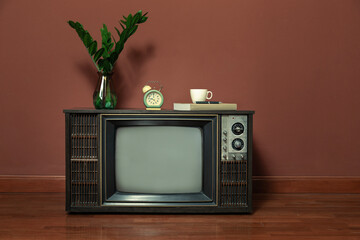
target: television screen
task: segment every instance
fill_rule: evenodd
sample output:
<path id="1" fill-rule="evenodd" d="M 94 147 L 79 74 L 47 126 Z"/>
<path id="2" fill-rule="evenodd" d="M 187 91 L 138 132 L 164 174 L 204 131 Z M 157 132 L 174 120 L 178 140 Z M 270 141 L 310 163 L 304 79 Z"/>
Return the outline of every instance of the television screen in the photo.
<path id="1" fill-rule="evenodd" d="M 115 138 L 115 173 L 116 191 L 123 192 L 153 194 L 198 193 L 202 191 L 203 167 L 203 142 L 202 129 L 198 127 L 178 126 L 127 126 L 117 128 Z"/>

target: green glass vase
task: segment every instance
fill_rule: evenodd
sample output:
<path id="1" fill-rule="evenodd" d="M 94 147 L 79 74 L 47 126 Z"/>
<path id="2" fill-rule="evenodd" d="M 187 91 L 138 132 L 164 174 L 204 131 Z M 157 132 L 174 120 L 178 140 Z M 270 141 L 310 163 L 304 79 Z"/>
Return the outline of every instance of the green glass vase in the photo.
<path id="1" fill-rule="evenodd" d="M 116 107 L 117 101 L 117 97 L 114 90 L 112 86 L 112 77 L 113 73 L 102 73 L 98 72 L 98 83 L 93 95 L 93 103 L 95 108 L 98 109 L 113 109 Z"/>

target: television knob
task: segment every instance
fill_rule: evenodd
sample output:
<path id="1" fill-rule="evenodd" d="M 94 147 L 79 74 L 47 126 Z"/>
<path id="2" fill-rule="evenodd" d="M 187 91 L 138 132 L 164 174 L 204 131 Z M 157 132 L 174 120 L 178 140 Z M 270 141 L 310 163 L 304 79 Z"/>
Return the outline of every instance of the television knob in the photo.
<path id="1" fill-rule="evenodd" d="M 223 132 L 224 135 L 227 135 L 227 131 L 225 129 Z"/>
<path id="2" fill-rule="evenodd" d="M 240 156 L 241 160 L 244 160 L 244 155 L 242 155 Z"/>
<path id="3" fill-rule="evenodd" d="M 234 154 L 232 154 L 232 159 L 236 160 L 236 155 Z"/>
<path id="4" fill-rule="evenodd" d="M 232 141 L 232 145 L 233 149 L 237 150 L 241 150 L 244 146 L 244 143 L 242 139 L 238 138 L 237 138 Z"/>
<path id="5" fill-rule="evenodd" d="M 227 138 L 225 136 L 223 139 L 224 142 L 227 142 Z"/>
<path id="6" fill-rule="evenodd" d="M 225 153 L 223 156 L 224 161 L 225 160 L 227 159 L 227 155 Z"/>
<path id="7" fill-rule="evenodd" d="M 240 122 L 236 122 L 238 123 L 233 124 L 232 128 L 232 132 L 237 135 L 239 135 L 243 133 L 244 132 L 244 128 L 243 124 L 240 123 Z"/>
<path id="8" fill-rule="evenodd" d="M 223 146 L 223 150 L 226 151 L 227 149 L 227 147 L 225 146 Z"/>

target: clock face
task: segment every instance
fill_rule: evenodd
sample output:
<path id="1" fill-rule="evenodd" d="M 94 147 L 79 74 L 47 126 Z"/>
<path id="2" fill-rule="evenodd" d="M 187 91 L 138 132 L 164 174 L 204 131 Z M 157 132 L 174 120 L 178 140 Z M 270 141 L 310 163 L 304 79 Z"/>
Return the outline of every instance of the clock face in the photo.
<path id="1" fill-rule="evenodd" d="M 161 93 L 159 91 L 155 90 L 151 90 L 147 92 L 144 97 L 144 104 L 148 107 L 161 107 L 161 106 L 163 103 L 163 97 Z"/>

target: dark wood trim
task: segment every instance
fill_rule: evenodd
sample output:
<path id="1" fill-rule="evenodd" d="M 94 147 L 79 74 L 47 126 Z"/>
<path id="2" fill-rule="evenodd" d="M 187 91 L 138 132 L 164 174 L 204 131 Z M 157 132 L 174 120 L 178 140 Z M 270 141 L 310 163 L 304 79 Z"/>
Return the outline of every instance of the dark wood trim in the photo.
<path id="1" fill-rule="evenodd" d="M 142 109 L 114 109 L 110 110 L 104 109 L 92 109 L 88 108 L 90 109 L 66 109 L 62 111 L 65 113 L 88 114 L 148 114 L 150 113 L 155 115 L 158 114 L 210 114 L 214 113 L 219 114 L 239 114 L 250 115 L 255 113 L 255 111 L 249 110 L 210 110 L 188 111 L 168 110 L 154 111 Z"/>
<path id="2" fill-rule="evenodd" d="M 33 192 L 65 192 L 65 176 L 51 176 L 29 175 L 0 175 L 0 193 L 22 193 L 22 192 L 26 193 Z"/>
<path id="3" fill-rule="evenodd" d="M 66 114 L 65 115 L 65 152 L 66 156 L 65 161 L 65 179 L 70 179 L 71 175 L 70 166 L 70 161 L 68 161 L 66 160 L 71 158 L 71 123 L 70 114 L 68 113 Z M 70 208 L 70 204 L 71 198 L 70 194 L 66 194 L 66 210 L 69 210 Z M 66 192 L 70 192 L 71 186 L 70 181 L 66 181 L 65 184 L 65 190 Z"/>
<path id="4" fill-rule="evenodd" d="M 319 176 L 305 177 L 307 176 L 253 176 L 253 191 L 256 193 L 325 193 L 360 194 L 360 176 L 351 177 Z M 0 193 L 9 192 L 9 193 L 30 192 L 65 192 L 65 176 L 50 176 L 28 175 L 0 175 Z"/>
<path id="5" fill-rule="evenodd" d="M 344 194 L 348 193 L 353 194 L 360 194 L 360 176 L 349 177 L 339 176 L 257 176 L 253 178 L 253 191 L 256 193 L 339 193 Z"/>
<path id="6" fill-rule="evenodd" d="M 251 193 L 253 193 L 253 187 L 254 189 L 253 182 L 253 116 L 254 115 L 250 114 L 248 116 L 248 131 L 247 135 L 248 141 L 247 140 L 248 146 L 248 168 L 247 172 L 248 176 L 248 191 Z M 251 212 L 253 211 L 253 194 L 248 194 L 248 205 Z"/>

